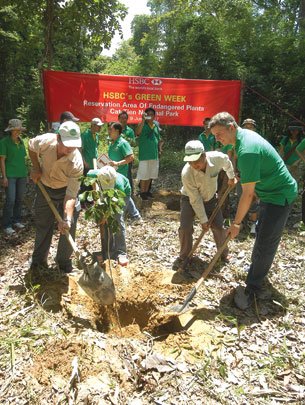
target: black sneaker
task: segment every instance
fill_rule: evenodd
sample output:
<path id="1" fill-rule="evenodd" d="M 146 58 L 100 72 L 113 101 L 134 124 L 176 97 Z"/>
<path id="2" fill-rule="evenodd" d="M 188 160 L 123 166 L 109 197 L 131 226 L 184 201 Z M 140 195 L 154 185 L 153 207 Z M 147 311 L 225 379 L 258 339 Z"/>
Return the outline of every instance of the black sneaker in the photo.
<path id="1" fill-rule="evenodd" d="M 247 309 L 251 306 L 254 301 L 255 297 L 255 295 L 254 291 L 246 287 L 238 286 L 236 289 L 234 297 L 234 302 L 237 307 L 242 310 L 246 310 Z"/>
<path id="2" fill-rule="evenodd" d="M 154 198 L 152 193 L 150 192 L 145 193 L 147 194 L 148 199 L 153 199 Z"/>

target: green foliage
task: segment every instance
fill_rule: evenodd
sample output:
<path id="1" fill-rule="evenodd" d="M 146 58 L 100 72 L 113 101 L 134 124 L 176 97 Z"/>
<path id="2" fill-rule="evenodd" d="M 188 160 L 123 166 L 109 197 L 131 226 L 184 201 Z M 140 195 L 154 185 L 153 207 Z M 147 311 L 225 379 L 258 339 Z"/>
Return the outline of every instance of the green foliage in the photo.
<path id="1" fill-rule="evenodd" d="M 0 7 L 0 79 L 1 83 L 0 104 L 0 127 L 3 128 L 12 117 L 23 118 L 31 134 L 36 135 L 41 131 L 41 122 L 45 120 L 44 103 L 41 74 L 43 68 L 74 71 L 83 71 L 92 64 L 92 69 L 99 71 L 106 65 L 107 61 L 101 57 L 94 63 L 95 59 L 105 47 L 109 47 L 112 39 L 116 31 L 122 32 L 119 21 L 126 16 L 126 8 L 117 0 L 97 0 L 86 2 L 75 0 L 66 1 L 42 0 L 2 0 Z"/>
<path id="2" fill-rule="evenodd" d="M 129 75 L 133 76 L 138 74 L 138 71 L 137 71 L 140 60 L 131 44 L 130 40 L 126 41 L 123 41 L 111 59 L 107 64 L 101 73 L 107 74 L 116 75 Z"/>
<path id="3" fill-rule="evenodd" d="M 140 16 L 133 20 L 133 44 L 143 66 L 141 74 L 171 77 L 180 77 L 206 79 L 220 79 L 224 80 L 239 79 L 283 108 L 283 113 L 246 88 L 244 93 L 242 119 L 249 116 L 255 118 L 263 134 L 271 139 L 283 131 L 291 119 L 284 111 L 304 119 L 305 115 L 305 87 L 300 85 L 305 81 L 304 65 L 305 61 L 305 39 L 304 32 L 305 10 L 304 2 L 290 0 L 283 2 L 278 1 L 218 0 L 205 1 L 201 0 L 174 1 L 170 0 L 149 0 L 152 16 Z"/>
<path id="4" fill-rule="evenodd" d="M 85 210 L 85 219 L 95 222 L 98 224 L 102 223 L 102 222 L 107 224 L 107 226 L 112 233 L 117 233 L 118 227 L 117 214 L 121 214 L 125 205 L 124 197 L 127 196 L 121 190 L 115 189 L 102 190 L 101 186 L 97 178 L 83 177 L 82 182 L 87 186 L 92 186 L 97 183 L 99 190 L 94 190 L 86 191 L 79 196 L 82 203 L 86 201 L 93 204 Z"/>

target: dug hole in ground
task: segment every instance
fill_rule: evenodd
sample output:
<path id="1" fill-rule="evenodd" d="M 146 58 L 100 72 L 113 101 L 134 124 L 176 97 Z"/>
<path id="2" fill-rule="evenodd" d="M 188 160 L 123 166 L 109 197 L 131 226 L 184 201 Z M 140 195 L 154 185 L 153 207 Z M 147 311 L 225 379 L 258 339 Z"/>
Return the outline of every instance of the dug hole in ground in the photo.
<path id="1" fill-rule="evenodd" d="M 33 247 L 34 229 L 31 222 L 11 240 L 1 238 L 0 272 L 1 284 L 0 365 L 0 392 L 4 403 L 46 404 L 50 403 L 101 404 L 175 404 L 264 403 L 302 400 L 304 381 L 305 320 L 304 307 L 304 294 L 300 293 L 304 287 L 304 237 L 292 227 L 298 218 L 298 206 L 294 209 L 270 275 L 270 280 L 274 286 L 272 299 L 259 302 L 257 307 L 243 312 L 235 308 L 232 302 L 234 288 L 245 279 L 247 265 L 250 261 L 253 240 L 245 230 L 239 240 L 230 242 L 231 260 L 229 264 L 218 263 L 193 300 L 189 312 L 170 319 L 166 315 L 173 305 L 181 304 L 216 252 L 215 245 L 210 233 L 205 236 L 190 267 L 194 280 L 185 280 L 172 268 L 178 253 L 179 201 L 178 180 L 172 175 L 164 179 L 152 205 L 143 207 L 144 223 L 138 226 L 127 223 L 128 267 L 111 266 L 116 290 L 116 306 L 106 307 L 95 304 L 76 283 L 79 276 L 62 277 L 46 274 L 39 285 L 25 290 L 24 279 Z M 81 214 L 76 239 L 80 250 L 100 251 L 100 237 L 98 228 L 86 222 Z M 50 252 L 50 258 L 56 257 L 56 237 Z M 201 228 L 196 224 L 194 238 L 198 237 Z M 30 213 L 32 200 L 30 194 L 28 207 Z M 233 196 L 233 209 L 237 199 Z"/>

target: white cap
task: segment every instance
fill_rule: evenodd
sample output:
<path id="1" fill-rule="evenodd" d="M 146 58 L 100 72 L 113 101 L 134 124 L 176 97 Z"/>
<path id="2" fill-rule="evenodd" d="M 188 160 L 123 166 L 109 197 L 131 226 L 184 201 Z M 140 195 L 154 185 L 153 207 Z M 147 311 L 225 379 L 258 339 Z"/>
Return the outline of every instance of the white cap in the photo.
<path id="1" fill-rule="evenodd" d="M 103 121 L 102 123 L 101 119 L 97 118 L 93 118 L 91 121 L 91 124 L 94 124 L 98 126 L 102 126 L 103 125 Z"/>
<path id="2" fill-rule="evenodd" d="M 71 121 L 67 121 L 63 123 L 62 123 L 59 128 L 59 133 L 61 137 L 62 143 L 67 147 L 81 147 L 82 143 L 81 142 L 81 138 L 80 129 L 78 125 L 75 122 Z"/>
<path id="3" fill-rule="evenodd" d="M 115 169 L 111 166 L 105 166 L 99 170 L 98 179 L 100 182 L 103 189 L 105 190 L 109 189 L 114 188 L 115 183 L 117 175 L 117 173 Z"/>
<path id="4" fill-rule="evenodd" d="M 185 146 L 185 154 L 184 161 L 189 162 L 197 161 L 200 157 L 203 152 L 204 154 L 204 147 L 202 143 L 198 140 L 191 140 L 193 141 L 189 141 Z"/>

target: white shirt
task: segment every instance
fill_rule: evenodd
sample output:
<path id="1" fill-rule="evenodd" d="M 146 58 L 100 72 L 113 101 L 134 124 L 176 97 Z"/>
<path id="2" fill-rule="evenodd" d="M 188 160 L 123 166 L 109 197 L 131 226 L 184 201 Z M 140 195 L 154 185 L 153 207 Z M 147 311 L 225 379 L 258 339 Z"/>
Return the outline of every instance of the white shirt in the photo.
<path id="1" fill-rule="evenodd" d="M 235 176 L 233 166 L 228 156 L 227 155 L 217 151 L 206 152 L 206 157 L 207 163 L 205 172 L 198 170 L 192 168 L 188 162 L 184 167 L 181 176 L 183 185 L 181 189 L 182 194 L 189 197 L 192 208 L 202 224 L 207 222 L 208 220 L 204 206 L 204 202 L 211 200 L 217 191 L 217 181 L 219 172 L 223 169 L 226 173 L 229 179 L 233 179 Z"/>
<path id="2" fill-rule="evenodd" d="M 29 149 L 34 152 L 36 152 L 39 158 L 42 171 L 42 175 L 41 180 L 43 184 L 51 188 L 56 189 L 64 187 L 67 187 L 66 194 L 74 198 L 76 197 L 80 187 L 80 183 L 79 179 L 83 173 L 83 162 L 82 157 L 78 149 L 76 149 L 67 155 L 57 159 L 57 135 L 52 133 L 47 133 L 36 137 L 29 140 Z"/>

